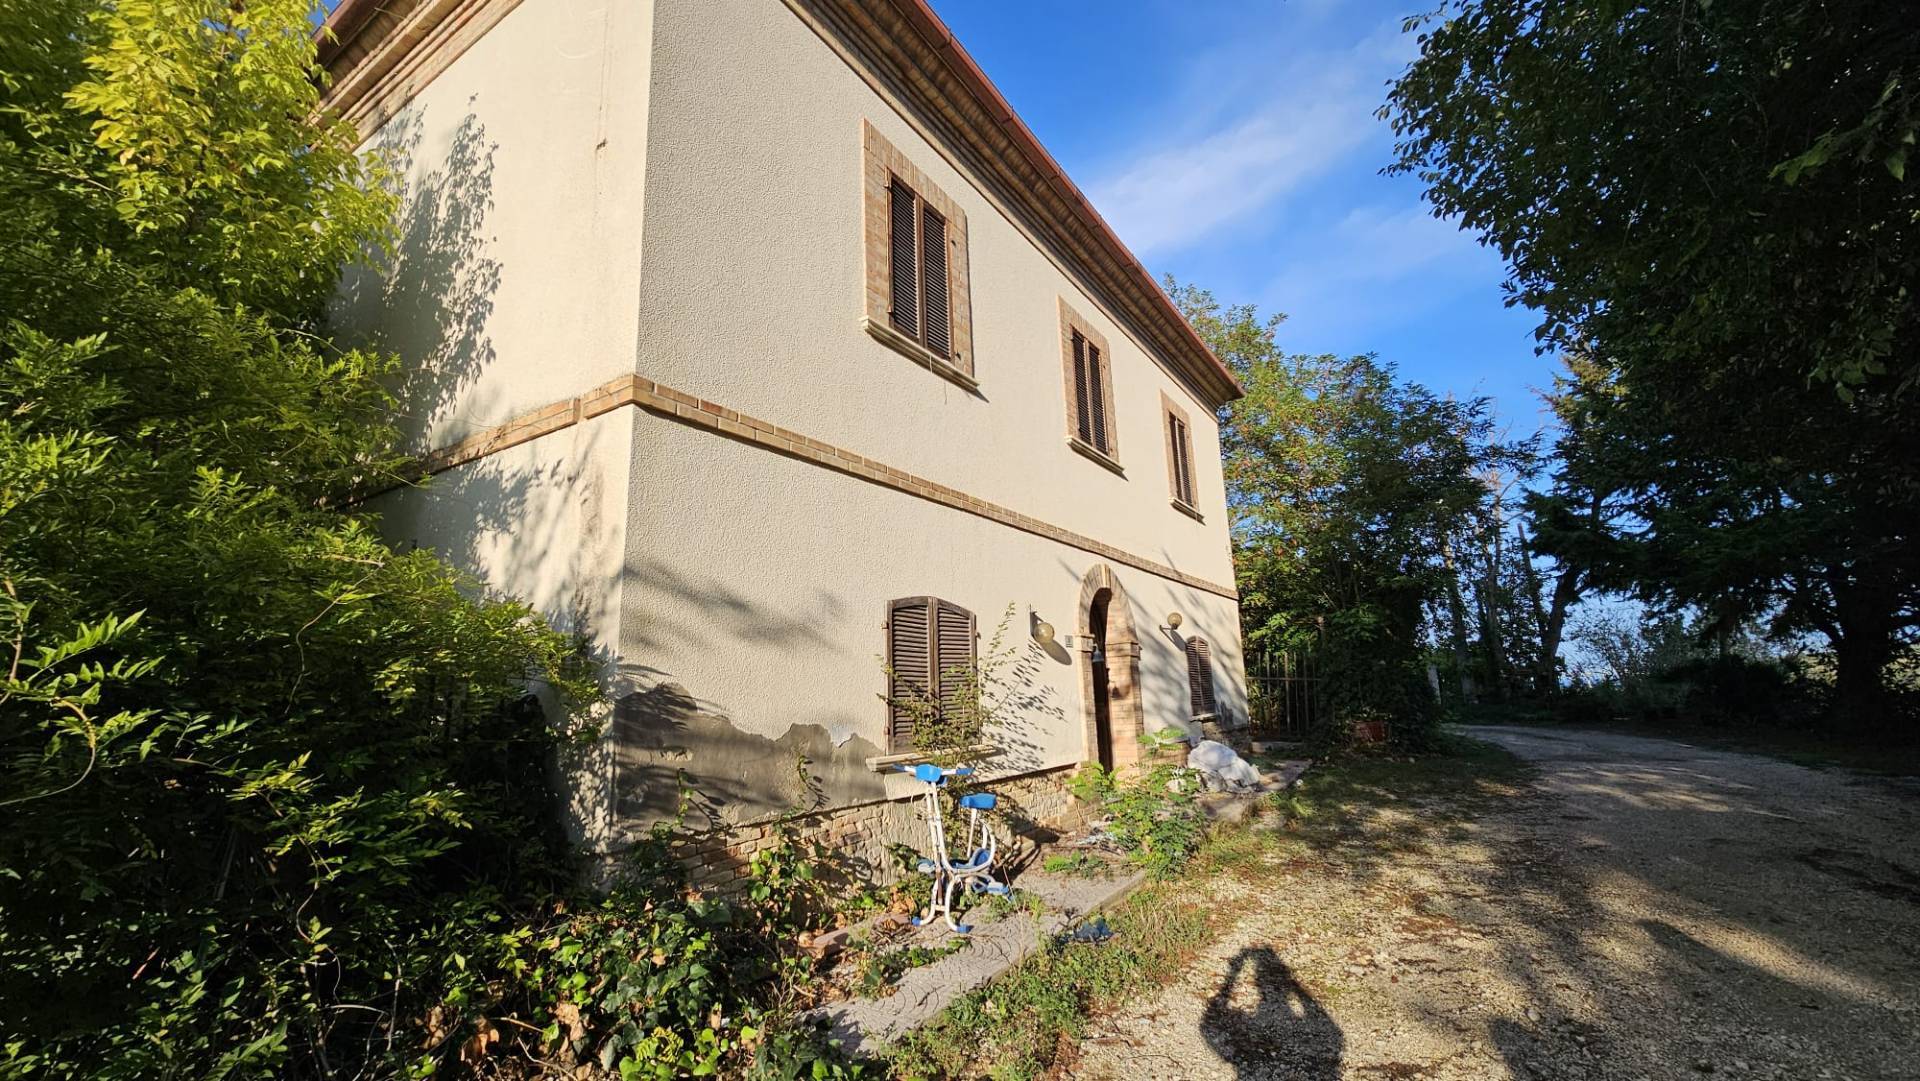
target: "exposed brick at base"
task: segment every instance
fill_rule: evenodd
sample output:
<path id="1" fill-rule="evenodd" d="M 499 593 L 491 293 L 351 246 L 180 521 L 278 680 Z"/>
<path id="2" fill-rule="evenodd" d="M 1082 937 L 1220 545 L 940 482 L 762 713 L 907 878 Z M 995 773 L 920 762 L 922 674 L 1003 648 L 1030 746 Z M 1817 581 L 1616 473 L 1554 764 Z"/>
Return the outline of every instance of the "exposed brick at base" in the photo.
<path id="1" fill-rule="evenodd" d="M 922 798 L 911 797 L 833 809 L 792 819 L 785 824 L 798 839 L 819 841 L 839 855 L 848 874 L 881 885 L 895 880 L 902 871 L 889 849 L 900 843 L 922 853 L 929 842 Z M 1067 790 L 1066 782 L 1077 767 L 1069 766 L 1015 777 L 983 786 L 1001 797 L 995 824 L 1003 845 L 1011 845 L 1008 859 L 1086 823 L 1090 809 Z M 693 885 L 723 891 L 745 878 L 753 856 L 776 843 L 780 821 L 770 820 L 686 837 L 677 847 Z"/>

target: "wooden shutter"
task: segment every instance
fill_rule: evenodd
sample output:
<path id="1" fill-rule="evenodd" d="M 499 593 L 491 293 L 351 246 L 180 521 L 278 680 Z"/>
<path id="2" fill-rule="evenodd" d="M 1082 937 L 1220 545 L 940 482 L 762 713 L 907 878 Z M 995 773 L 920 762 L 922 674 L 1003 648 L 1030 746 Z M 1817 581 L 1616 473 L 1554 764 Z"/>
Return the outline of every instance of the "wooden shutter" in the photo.
<path id="1" fill-rule="evenodd" d="M 890 752 L 904 751 L 913 745 L 915 713 L 901 704 L 924 701 L 932 692 L 935 674 L 930 619 L 930 597 L 917 597 L 890 601 L 887 622 L 887 652 L 890 677 L 888 692 L 888 739 Z"/>
<path id="2" fill-rule="evenodd" d="M 1093 441 L 1090 417 L 1087 359 L 1088 343 L 1078 330 L 1074 330 L 1071 335 L 1072 342 L 1076 432 L 1081 441 L 1091 445 Z"/>
<path id="3" fill-rule="evenodd" d="M 895 176 L 890 185 L 891 320 L 896 328 L 918 339 L 920 332 L 919 287 L 919 270 L 916 247 L 917 230 L 916 197 L 914 191 Z"/>
<path id="4" fill-rule="evenodd" d="M 1105 378 L 1101 368 L 1101 351 L 1097 346 L 1087 343 L 1087 355 L 1088 395 L 1092 409 L 1091 429 L 1092 435 L 1091 444 L 1104 453 L 1111 453 L 1108 437 L 1106 410 Z"/>
<path id="5" fill-rule="evenodd" d="M 887 659 L 891 675 L 888 692 L 888 739 L 890 752 L 903 752 L 916 745 L 914 703 L 932 703 L 941 717 L 954 708 L 969 675 L 977 669 L 976 620 L 972 612 L 958 605 L 930 596 L 897 599 L 889 603 L 887 625 Z"/>
<path id="6" fill-rule="evenodd" d="M 924 343 L 938 358 L 947 359 L 951 357 L 951 338 L 949 298 L 947 233 L 945 219 L 931 207 L 923 207 L 921 247 Z"/>
<path id="7" fill-rule="evenodd" d="M 1168 426 L 1170 445 L 1169 451 L 1173 464 L 1174 497 L 1188 506 L 1194 506 L 1194 481 L 1192 467 L 1190 436 L 1186 422 L 1178 416 L 1170 413 L 1168 417 Z"/>
<path id="8" fill-rule="evenodd" d="M 1195 717 L 1216 713 L 1210 647 L 1204 637 L 1188 637 L 1185 648 L 1187 659 L 1191 714 Z"/>
<path id="9" fill-rule="evenodd" d="M 939 684 L 939 701 L 943 714 L 953 709 L 968 676 L 973 672 L 977 660 L 974 616 L 971 612 L 947 601 L 937 601 L 934 607 L 937 677 Z"/>

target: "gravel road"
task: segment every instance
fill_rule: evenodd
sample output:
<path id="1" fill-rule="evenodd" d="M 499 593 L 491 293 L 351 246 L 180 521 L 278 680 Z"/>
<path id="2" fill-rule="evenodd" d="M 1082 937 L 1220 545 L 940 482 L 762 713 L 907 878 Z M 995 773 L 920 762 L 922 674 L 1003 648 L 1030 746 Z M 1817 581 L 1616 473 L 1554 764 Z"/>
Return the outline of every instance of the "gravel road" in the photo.
<path id="1" fill-rule="evenodd" d="M 1263 867 L 1245 917 L 1165 991 L 1097 1021 L 1061 1074 L 1087 1078 L 1508 1079 L 1920 1079 L 1920 785 L 1615 734 L 1520 728 L 1467 729 L 1531 761 L 1536 777 L 1468 810 L 1431 803 L 1383 806 L 1346 842 Z"/>

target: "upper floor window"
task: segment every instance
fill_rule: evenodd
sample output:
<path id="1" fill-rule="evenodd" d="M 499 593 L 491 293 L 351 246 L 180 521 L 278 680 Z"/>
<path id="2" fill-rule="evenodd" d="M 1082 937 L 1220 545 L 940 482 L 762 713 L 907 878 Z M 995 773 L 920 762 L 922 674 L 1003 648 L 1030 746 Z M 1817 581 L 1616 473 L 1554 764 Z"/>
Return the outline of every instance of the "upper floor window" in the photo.
<path id="1" fill-rule="evenodd" d="M 1076 450 L 1115 471 L 1120 472 L 1117 433 L 1113 404 L 1111 355 L 1106 339 L 1061 299 L 1059 305 L 1063 374 L 1069 443 Z"/>
<path id="2" fill-rule="evenodd" d="M 1163 392 L 1161 398 L 1167 455 L 1170 498 L 1175 507 L 1196 518 L 1202 517 L 1198 511 L 1192 446 L 1191 423 L 1187 413 Z"/>
<path id="3" fill-rule="evenodd" d="M 971 387 L 973 380 L 965 213 L 869 124 L 863 121 L 866 291 L 865 322 L 869 333 L 930 368 Z"/>
<path id="4" fill-rule="evenodd" d="M 888 752 L 901 754 L 918 746 L 918 730 L 925 725 L 945 722 L 966 723 L 973 719 L 962 715 L 976 706 L 977 642 L 975 617 L 968 609 L 936 597 L 922 596 L 890 601 L 886 623 L 888 687 Z"/>

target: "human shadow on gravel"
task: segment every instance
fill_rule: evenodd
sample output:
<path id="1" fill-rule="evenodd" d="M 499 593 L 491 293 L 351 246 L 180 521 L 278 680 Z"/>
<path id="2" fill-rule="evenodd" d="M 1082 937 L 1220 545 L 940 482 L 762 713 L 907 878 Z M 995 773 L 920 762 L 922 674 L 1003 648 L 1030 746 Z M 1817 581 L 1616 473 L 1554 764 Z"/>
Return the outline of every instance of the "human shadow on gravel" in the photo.
<path id="1" fill-rule="evenodd" d="M 1203 1012 L 1199 1029 L 1213 1051 L 1235 1067 L 1237 1077 L 1287 1078 L 1302 1081 L 1331 1081 L 1340 1077 L 1345 1045 L 1344 1034 L 1326 1011 L 1300 983 L 1271 946 L 1245 948 L 1232 959 L 1224 979 Z M 1242 987 L 1243 978 L 1251 987 L 1255 1000 L 1248 1006 Z"/>

